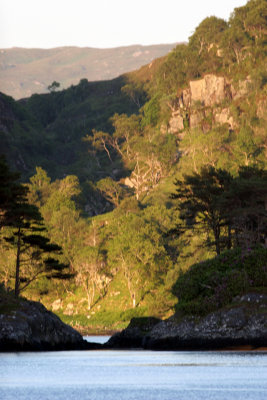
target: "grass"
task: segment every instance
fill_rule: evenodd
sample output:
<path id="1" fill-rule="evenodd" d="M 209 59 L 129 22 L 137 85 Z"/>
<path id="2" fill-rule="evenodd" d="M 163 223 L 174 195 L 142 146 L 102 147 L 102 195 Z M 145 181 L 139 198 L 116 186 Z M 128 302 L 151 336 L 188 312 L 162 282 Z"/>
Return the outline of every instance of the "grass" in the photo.
<path id="1" fill-rule="evenodd" d="M 54 287 L 50 284 L 50 288 L 46 293 L 40 294 L 40 290 L 44 290 L 43 285 L 37 284 L 30 287 L 26 294 L 29 299 L 40 301 L 49 309 L 53 311 L 52 303 L 56 300 L 61 300 L 61 308 L 54 311 L 60 318 L 64 322 L 72 326 L 85 334 L 97 334 L 118 331 L 125 328 L 133 317 L 140 317 L 148 315 L 148 308 L 146 302 L 135 308 L 132 308 L 130 295 L 124 278 L 119 273 L 110 284 L 106 295 L 102 298 L 96 296 L 93 306 L 88 311 L 88 305 L 86 300 L 85 293 L 81 287 L 77 287 L 72 283 L 64 286 L 62 282 L 58 282 Z M 68 305 L 72 305 L 70 313 L 68 311 Z"/>

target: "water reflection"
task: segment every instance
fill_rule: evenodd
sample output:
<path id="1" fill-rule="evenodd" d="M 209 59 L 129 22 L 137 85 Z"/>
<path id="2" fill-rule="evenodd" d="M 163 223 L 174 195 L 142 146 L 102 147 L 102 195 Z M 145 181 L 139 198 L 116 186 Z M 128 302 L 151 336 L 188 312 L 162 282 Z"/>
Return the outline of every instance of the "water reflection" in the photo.
<path id="1" fill-rule="evenodd" d="M 107 342 L 109 340 L 110 336 L 96 336 L 90 335 L 92 336 L 84 336 L 83 338 L 87 341 L 93 343 L 98 343 L 103 344 Z"/>

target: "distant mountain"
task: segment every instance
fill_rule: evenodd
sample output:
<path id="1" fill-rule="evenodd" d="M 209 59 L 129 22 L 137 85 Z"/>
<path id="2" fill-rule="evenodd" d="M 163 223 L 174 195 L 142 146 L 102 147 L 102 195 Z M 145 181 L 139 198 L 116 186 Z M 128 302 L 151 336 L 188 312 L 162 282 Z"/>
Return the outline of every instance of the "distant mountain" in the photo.
<path id="1" fill-rule="evenodd" d="M 0 90 L 16 99 L 28 97 L 35 93 L 44 93 L 48 92 L 47 87 L 54 81 L 59 82 L 61 90 L 77 83 L 84 78 L 90 81 L 95 81 L 112 79 L 121 75 L 126 72 L 135 70 L 157 58 L 165 55 L 177 45 L 175 44 L 164 44 L 160 45 L 143 46 L 137 45 L 107 49 L 68 47 L 62 47 L 50 49 L 30 49 L 22 48 L 0 49 Z"/>

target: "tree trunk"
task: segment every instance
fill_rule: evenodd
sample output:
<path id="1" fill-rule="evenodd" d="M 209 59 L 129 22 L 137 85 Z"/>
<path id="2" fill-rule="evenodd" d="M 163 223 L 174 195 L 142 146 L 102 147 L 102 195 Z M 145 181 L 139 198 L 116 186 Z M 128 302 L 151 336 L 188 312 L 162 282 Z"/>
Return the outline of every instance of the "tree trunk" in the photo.
<path id="1" fill-rule="evenodd" d="M 136 306 L 136 300 L 134 292 L 132 295 L 132 307 L 135 308 Z"/>
<path id="2" fill-rule="evenodd" d="M 231 226 L 232 225 L 228 224 L 228 230 L 227 245 L 227 249 L 231 249 L 232 245 L 232 237 Z"/>
<path id="3" fill-rule="evenodd" d="M 217 255 L 220 255 L 220 227 L 215 225 L 214 227 L 213 225 L 213 230 L 215 242 L 216 251 Z"/>
<path id="4" fill-rule="evenodd" d="M 20 262 L 21 244 L 21 229 L 19 226 L 17 234 L 18 236 L 17 247 L 16 262 L 16 266 L 15 283 L 15 297 L 18 297 L 20 292 Z"/>
<path id="5" fill-rule="evenodd" d="M 103 146 L 107 154 L 110 161 L 113 162 L 112 158 L 111 157 L 110 153 L 107 147 L 106 146 L 105 142 L 103 140 Z"/>

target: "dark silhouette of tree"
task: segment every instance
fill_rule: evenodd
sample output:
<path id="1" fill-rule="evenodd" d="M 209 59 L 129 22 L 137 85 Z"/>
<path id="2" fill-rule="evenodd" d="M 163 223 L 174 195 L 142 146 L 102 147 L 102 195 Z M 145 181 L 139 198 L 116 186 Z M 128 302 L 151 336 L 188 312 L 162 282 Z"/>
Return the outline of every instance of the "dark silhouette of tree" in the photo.
<path id="1" fill-rule="evenodd" d="M 171 197 L 179 201 L 178 206 L 181 218 L 185 223 L 185 227 L 190 228 L 198 227 L 203 229 L 207 232 L 212 232 L 214 240 L 214 244 L 216 249 L 216 253 L 220 255 L 222 240 L 222 227 L 228 225 L 229 221 L 224 209 L 221 205 L 220 198 L 222 195 L 228 188 L 233 178 L 230 174 L 226 171 L 209 166 L 204 166 L 199 173 L 194 173 L 191 175 L 185 175 L 183 181 L 178 180 L 174 181 L 177 188 L 175 193 Z M 231 247 L 229 243 L 227 247 Z M 227 240 L 230 241 L 230 236 Z"/>
<path id="2" fill-rule="evenodd" d="M 15 248 L 16 252 L 15 279 L 15 296 L 18 297 L 21 291 L 25 289 L 29 284 L 43 274 L 49 277 L 54 277 L 63 278 L 69 276 L 62 271 L 68 266 L 59 262 L 54 256 L 61 251 L 61 247 L 50 242 L 49 238 L 45 237 L 46 229 L 43 224 L 41 215 L 37 207 L 28 203 L 27 198 L 28 188 L 18 183 L 19 174 L 11 172 L 4 158 L 0 158 L 0 179 L 1 201 L 0 203 L 1 227 L 7 226 L 11 228 L 11 233 L 3 239 Z"/>
<path id="3" fill-rule="evenodd" d="M 57 90 L 60 86 L 60 83 L 56 81 L 53 81 L 52 84 L 50 84 L 47 88 L 51 93 L 56 91 L 56 88 Z"/>

